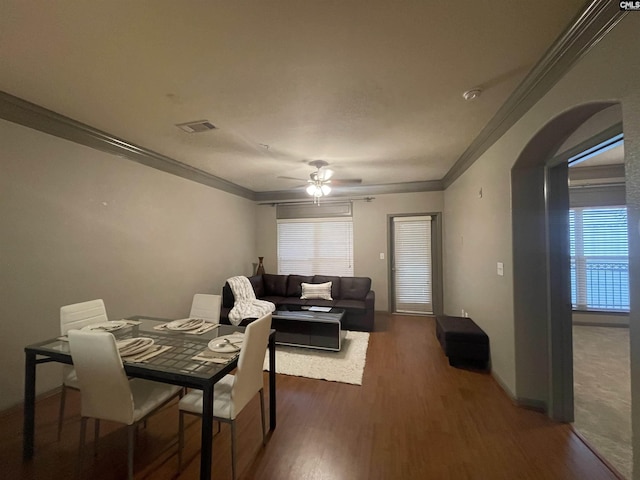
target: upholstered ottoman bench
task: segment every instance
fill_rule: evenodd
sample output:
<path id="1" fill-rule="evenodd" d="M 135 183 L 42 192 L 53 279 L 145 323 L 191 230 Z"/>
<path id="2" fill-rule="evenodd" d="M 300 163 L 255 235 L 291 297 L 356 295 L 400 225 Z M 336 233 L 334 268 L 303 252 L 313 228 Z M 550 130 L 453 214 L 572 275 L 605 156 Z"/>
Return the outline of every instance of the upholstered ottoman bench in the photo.
<path id="1" fill-rule="evenodd" d="M 470 318 L 440 315 L 436 316 L 436 336 L 445 353 L 449 360 L 449 364 L 453 366 L 464 363 L 477 365 L 486 368 L 489 358 L 489 339 L 485 332 Z"/>

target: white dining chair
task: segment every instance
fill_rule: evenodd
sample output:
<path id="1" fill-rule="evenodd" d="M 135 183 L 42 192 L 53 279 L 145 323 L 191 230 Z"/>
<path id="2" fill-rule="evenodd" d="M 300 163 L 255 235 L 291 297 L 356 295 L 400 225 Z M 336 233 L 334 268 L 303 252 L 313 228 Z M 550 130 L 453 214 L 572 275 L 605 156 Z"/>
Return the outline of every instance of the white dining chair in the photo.
<path id="1" fill-rule="evenodd" d="M 232 476 L 234 480 L 236 476 L 236 429 L 235 421 L 237 416 L 248 403 L 259 392 L 260 399 L 263 445 L 266 441 L 263 383 L 263 365 L 266 352 L 271 325 L 272 314 L 268 314 L 249 324 L 245 331 L 244 338 L 237 365 L 236 373 L 227 375 L 214 385 L 214 394 L 213 417 L 216 421 L 230 424 L 231 432 Z M 180 416 L 179 421 L 179 469 L 182 469 L 182 453 L 184 446 L 184 414 L 190 414 L 202 416 L 203 408 L 203 393 L 198 390 L 193 390 L 182 398 L 179 403 Z"/>
<path id="2" fill-rule="evenodd" d="M 91 324 L 108 321 L 105 305 L 102 299 L 88 301 L 64 306 L 60 310 L 60 335 L 66 335 L 70 329 L 78 329 Z M 58 440 L 60 440 L 63 423 L 66 400 L 67 389 L 79 390 L 79 387 L 74 367 L 66 365 L 63 368 L 62 388 L 60 402 L 58 424 Z"/>
<path id="3" fill-rule="evenodd" d="M 220 322 L 221 299 L 221 295 L 203 294 L 195 294 L 193 298 L 190 314 L 189 313 L 189 318 L 194 318 L 203 319 L 207 322 L 216 324 Z"/>
<path id="4" fill-rule="evenodd" d="M 81 478 L 82 460 L 88 418 L 118 422 L 128 426 L 128 479 L 133 480 L 134 438 L 136 424 L 146 418 L 182 392 L 182 387 L 136 378 L 129 380 L 126 375 L 114 336 L 108 332 L 87 332 L 79 330 L 68 331 L 70 350 L 81 392 L 81 421 L 78 466 L 78 477 Z M 96 443 L 98 439 L 98 427 L 96 427 Z"/>

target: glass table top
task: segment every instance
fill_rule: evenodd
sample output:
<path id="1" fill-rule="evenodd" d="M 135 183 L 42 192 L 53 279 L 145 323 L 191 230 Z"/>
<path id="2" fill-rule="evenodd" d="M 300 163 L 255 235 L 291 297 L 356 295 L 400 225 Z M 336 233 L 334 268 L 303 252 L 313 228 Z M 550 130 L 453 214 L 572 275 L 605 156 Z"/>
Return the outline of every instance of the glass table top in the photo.
<path id="1" fill-rule="evenodd" d="M 238 357 L 239 352 L 227 354 L 221 353 L 215 355 L 229 360 L 224 363 L 217 363 L 195 360 L 193 357 L 208 349 L 207 345 L 214 338 L 236 332 L 243 332 L 245 328 L 226 325 L 221 325 L 203 334 L 192 334 L 183 331 L 157 330 L 153 328 L 172 320 L 152 318 L 137 316 L 130 319 L 141 323 L 127 325 L 122 328 L 111 332 L 115 336 L 116 341 L 130 338 L 143 337 L 153 338 L 155 346 L 171 346 L 168 350 L 142 363 L 130 362 L 123 358 L 124 365 L 137 365 L 149 369 L 171 374 L 195 376 L 208 379 Z M 25 350 L 30 350 L 42 355 L 53 354 L 70 355 L 69 343 L 63 336 L 58 338 L 45 341 L 25 347 Z"/>

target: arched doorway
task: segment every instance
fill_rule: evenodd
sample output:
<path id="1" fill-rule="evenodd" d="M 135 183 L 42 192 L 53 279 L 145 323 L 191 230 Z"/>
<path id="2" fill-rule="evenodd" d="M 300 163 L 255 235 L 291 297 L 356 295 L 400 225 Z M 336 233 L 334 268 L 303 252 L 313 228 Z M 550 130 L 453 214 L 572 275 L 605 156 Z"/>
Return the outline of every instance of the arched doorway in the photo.
<path id="1" fill-rule="evenodd" d="M 530 404 L 545 408 L 552 419 L 568 422 L 573 421 L 573 389 L 571 313 L 567 211 L 569 206 L 567 180 L 567 164 L 549 165 L 548 161 L 571 134 L 593 115 L 613 105 L 613 102 L 598 102 L 575 107 L 550 121 L 531 139 L 518 158 L 511 171 L 512 202 L 514 317 L 516 357 L 516 389 L 519 398 Z"/>

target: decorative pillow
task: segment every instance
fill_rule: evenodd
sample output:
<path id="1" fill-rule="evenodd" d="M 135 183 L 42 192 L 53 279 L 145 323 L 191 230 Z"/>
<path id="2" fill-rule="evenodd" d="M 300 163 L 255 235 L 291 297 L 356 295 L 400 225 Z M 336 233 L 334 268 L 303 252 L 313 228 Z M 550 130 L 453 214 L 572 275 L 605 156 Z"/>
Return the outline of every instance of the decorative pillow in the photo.
<path id="1" fill-rule="evenodd" d="M 331 296 L 331 290 L 332 282 L 328 282 L 320 284 L 301 283 L 302 291 L 301 299 L 314 299 L 333 300 Z"/>

